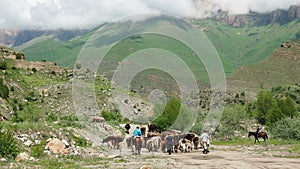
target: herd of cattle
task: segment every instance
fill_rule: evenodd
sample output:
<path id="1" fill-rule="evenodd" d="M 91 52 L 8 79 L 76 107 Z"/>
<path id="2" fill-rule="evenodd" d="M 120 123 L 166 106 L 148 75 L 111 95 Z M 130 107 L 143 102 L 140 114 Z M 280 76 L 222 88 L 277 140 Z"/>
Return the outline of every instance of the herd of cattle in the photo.
<path id="1" fill-rule="evenodd" d="M 146 134 L 142 127 L 143 138 L 142 136 L 142 139 L 141 148 L 146 148 L 150 152 L 158 151 L 160 150 L 163 152 L 167 152 L 167 143 L 166 136 L 171 136 L 173 137 L 173 141 L 172 152 L 190 152 L 194 150 L 195 149 L 203 148 L 203 144 L 201 141 L 199 136 L 193 133 L 182 134 L 181 132 L 173 130 L 165 131 L 161 133 L 156 132 L 155 130 L 151 130 L 151 126 Z M 119 149 L 124 141 L 125 140 L 126 142 L 127 148 L 131 149 L 132 152 L 134 152 L 135 145 L 135 141 L 131 133 L 127 132 L 130 136 L 125 139 L 126 138 L 123 136 L 110 136 L 104 139 L 103 138 L 103 143 L 108 143 L 109 149 L 116 148 L 114 149 Z"/>

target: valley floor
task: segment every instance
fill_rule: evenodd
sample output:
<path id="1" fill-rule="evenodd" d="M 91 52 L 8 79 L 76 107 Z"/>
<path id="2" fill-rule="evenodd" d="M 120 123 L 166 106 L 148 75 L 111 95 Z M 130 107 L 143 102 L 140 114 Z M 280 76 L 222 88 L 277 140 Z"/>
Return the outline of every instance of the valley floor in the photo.
<path id="1" fill-rule="evenodd" d="M 107 158 L 102 158 L 96 157 L 87 159 L 83 158 L 57 158 L 37 161 L 35 162 L 23 162 L 19 163 L 13 162 L 0 162 L 1 168 L 93 168 L 124 169 L 150 169 L 142 167 L 150 166 L 153 169 L 197 169 L 201 168 L 210 169 L 249 169 L 253 168 L 270 169 L 283 169 L 281 168 L 292 169 L 299 168 L 300 164 L 300 157 L 298 153 L 288 151 L 291 145 L 266 145 L 260 144 L 253 145 L 242 145 L 228 146 L 212 145 L 209 154 L 204 155 L 201 150 L 195 150 L 190 153 L 174 153 L 169 155 L 160 151 L 151 153 L 146 149 L 142 148 L 141 155 L 133 155 L 130 149 L 123 146 L 121 150 L 112 150 Z"/>
<path id="2" fill-rule="evenodd" d="M 109 167 L 116 168 L 126 168 L 131 169 L 135 168 L 137 169 L 147 165 L 157 169 L 166 168 L 174 169 L 176 168 L 180 169 L 183 168 L 187 169 L 212 168 L 223 168 L 227 169 L 238 168 L 236 169 L 261 168 L 279 169 L 286 168 L 298 168 L 300 164 L 300 158 L 289 158 L 277 157 L 287 155 L 287 149 L 278 146 L 274 147 L 270 146 L 254 145 L 249 147 L 241 146 L 212 146 L 210 153 L 206 155 L 202 154 L 201 150 L 196 150 L 191 153 L 176 153 L 169 155 L 165 153 L 157 152 L 152 155 L 144 149 L 141 156 L 124 156 L 124 159 L 128 162 L 120 163 L 114 163 Z M 267 151 L 261 151 L 261 149 L 265 150 Z"/>

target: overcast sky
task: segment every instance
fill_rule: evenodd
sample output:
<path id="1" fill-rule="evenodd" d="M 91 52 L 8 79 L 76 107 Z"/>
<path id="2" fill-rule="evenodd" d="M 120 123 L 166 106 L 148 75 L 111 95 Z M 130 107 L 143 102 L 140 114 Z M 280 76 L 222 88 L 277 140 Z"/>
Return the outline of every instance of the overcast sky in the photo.
<path id="1" fill-rule="evenodd" d="M 161 12 L 182 17 L 198 17 L 198 18 L 210 16 L 220 9 L 224 11 L 228 11 L 232 14 L 245 14 L 250 10 L 258 12 L 268 12 L 278 8 L 283 9 L 288 9 L 290 5 L 300 4 L 300 0 L 0 0 L 0 29 L 53 29 L 62 28 L 66 29 L 75 28 L 92 28 L 99 25 L 104 22 L 115 20 L 121 17 L 143 13 L 156 12 Z"/>

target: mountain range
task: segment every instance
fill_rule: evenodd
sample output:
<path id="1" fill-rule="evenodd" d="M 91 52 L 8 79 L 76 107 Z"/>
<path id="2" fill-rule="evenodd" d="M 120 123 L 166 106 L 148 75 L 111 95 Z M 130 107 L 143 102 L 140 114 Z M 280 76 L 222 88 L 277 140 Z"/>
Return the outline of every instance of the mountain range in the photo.
<path id="1" fill-rule="evenodd" d="M 267 13 L 261 13 L 251 12 L 246 15 L 230 15 L 228 12 L 220 11 L 215 15 L 211 17 L 217 21 L 230 25 L 238 27 L 247 25 L 252 24 L 253 26 L 266 25 L 274 23 L 278 23 L 283 24 L 287 23 L 296 19 L 300 19 L 300 6 L 294 5 L 287 10 L 278 9 L 274 11 Z M 83 35 L 89 31 L 89 30 L 80 29 L 72 30 L 58 29 L 60 30 L 0 30 L 0 45 L 14 46 L 18 46 L 40 36 L 45 35 L 52 35 L 59 40 L 63 41 L 67 41 L 77 36 Z"/>
<path id="2" fill-rule="evenodd" d="M 204 19 L 186 18 L 187 21 L 197 28 L 203 31 L 217 50 L 222 61 L 227 76 L 231 86 L 239 86 L 241 83 L 232 83 L 239 81 L 245 83 L 245 77 L 250 75 L 242 72 L 249 70 L 249 65 L 255 68 L 258 64 L 263 69 L 267 68 L 263 64 L 268 64 L 269 58 L 274 59 L 273 55 L 282 56 L 276 52 L 281 50 L 280 46 L 283 42 L 290 41 L 295 41 L 297 47 L 297 42 L 300 38 L 300 6 L 292 6 L 287 10 L 276 10 L 272 12 L 263 14 L 251 12 L 246 15 L 229 15 L 228 13 L 221 11 L 212 18 Z M 76 30 L 26 31 L 2 31 L 1 37 L 7 34 L 5 42 L 2 37 L 2 43 L 8 43 L 24 53 L 27 60 L 39 61 L 45 60 L 54 62 L 61 66 L 74 67 L 78 55 L 83 46 L 90 37 L 98 28 L 91 30 Z M 193 65 L 192 53 L 183 47 L 177 47 L 179 43 L 165 37 L 158 37 L 151 35 L 141 35 L 138 39 L 134 38 L 125 39 L 122 43 L 118 44 L 108 55 L 114 56 L 109 59 L 110 66 L 117 65 L 121 58 L 135 51 L 145 48 L 145 44 L 140 42 L 144 42 L 151 47 L 157 47 L 161 46 L 165 49 L 177 52 L 183 58 L 186 56 L 188 62 Z M 271 83 L 259 82 L 260 85 L 255 84 L 256 88 L 269 87 L 286 84 L 294 85 L 298 81 L 288 80 L 279 83 L 273 82 L 277 79 L 285 79 L 280 77 L 268 79 Z M 200 84 L 208 84 L 207 74 L 203 68 L 195 67 L 191 66 L 191 69 L 199 72 L 196 77 Z M 156 72 L 155 79 L 159 81 L 159 79 L 165 79 L 165 76 Z M 285 68 L 295 67 L 294 62 L 289 61 Z M 144 91 L 149 80 L 145 80 L 145 84 L 136 86 L 142 86 Z M 281 69 L 281 76 L 286 73 L 285 69 Z M 256 79 L 257 74 L 251 74 L 252 78 Z M 126 49 L 129 44 L 134 47 Z M 253 83 L 248 84 L 243 86 L 247 87 Z M 292 48 L 291 50 L 298 50 L 298 48 Z M 165 84 L 165 86 L 170 86 L 170 84 Z M 165 44 L 166 40 L 169 44 Z M 149 76 L 144 79 L 149 79 Z M 184 57 L 182 53 L 186 54 Z"/>

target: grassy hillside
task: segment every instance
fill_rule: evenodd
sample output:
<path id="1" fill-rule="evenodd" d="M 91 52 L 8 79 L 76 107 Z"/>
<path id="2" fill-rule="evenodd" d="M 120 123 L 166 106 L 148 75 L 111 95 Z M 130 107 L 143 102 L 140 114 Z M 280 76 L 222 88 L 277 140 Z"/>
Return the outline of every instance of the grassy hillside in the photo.
<path id="1" fill-rule="evenodd" d="M 228 76 L 242 66 L 259 62 L 267 57 L 284 41 L 299 38 L 299 32 L 300 23 L 298 20 L 282 25 L 274 24 L 259 26 L 251 26 L 235 27 L 211 20 L 194 20 L 190 22 L 200 29 L 205 30 L 206 34 L 213 44 L 218 52 L 224 65 L 225 71 Z M 159 48 L 171 51 L 183 59 L 192 70 L 200 84 L 209 84 L 207 73 L 204 67 L 192 51 L 180 42 L 167 37 L 150 34 L 144 35 L 140 35 L 126 39 L 117 45 L 109 52 L 105 58 L 105 66 L 100 66 L 101 73 L 110 76 L 111 70 L 113 70 L 118 66 L 118 62 L 122 60 L 131 53 L 147 48 Z M 65 42 L 58 41 L 51 37 L 42 37 L 29 42 L 17 48 L 21 50 L 25 53 L 26 59 L 38 61 L 43 60 L 51 61 L 64 66 L 73 67 L 77 57 L 82 47 L 95 30 L 89 33 L 75 39 Z M 171 87 L 177 89 L 176 84 L 172 78 L 160 71 L 148 70 L 140 74 L 137 78 L 138 84 L 133 83 L 134 88 L 142 93 L 151 90 L 157 86 L 163 91 L 167 91 Z M 170 82 L 163 85 L 159 84 L 162 80 Z M 148 84 L 149 88 L 146 87 Z"/>
<path id="2" fill-rule="evenodd" d="M 51 36 L 43 36 L 32 40 L 20 46 L 19 46 L 15 48 L 21 51 L 24 51 L 25 55 L 29 57 L 25 58 L 28 60 L 35 61 L 39 61 L 44 60 L 54 62 L 62 66 L 71 67 L 73 67 L 77 57 L 81 49 L 89 37 L 90 37 L 91 33 L 89 33 L 84 35 L 77 38 L 71 40 L 67 42 L 63 42 L 56 39 Z"/>
<path id="3" fill-rule="evenodd" d="M 300 75 L 299 77 L 300 69 L 300 41 L 296 42 L 290 42 L 291 48 L 285 47 L 280 47 L 275 50 L 271 56 L 260 62 L 253 64 L 243 66 L 231 76 L 229 77 L 228 82 L 230 88 L 232 89 L 255 90 L 264 88 L 269 89 L 273 87 L 282 86 L 289 86 L 300 85 Z"/>
<path id="4" fill-rule="evenodd" d="M 300 23 L 298 20 L 282 25 L 276 24 L 272 24 L 264 26 L 251 26 L 235 27 L 231 26 L 221 23 L 210 20 L 205 20 L 203 21 L 195 21 L 192 23 L 197 25 L 203 29 L 204 28 L 208 30 L 207 35 L 219 53 L 223 62 L 227 74 L 231 74 L 240 66 L 248 64 L 255 63 L 269 56 L 284 41 L 298 38 L 300 31 L 299 29 Z"/>

